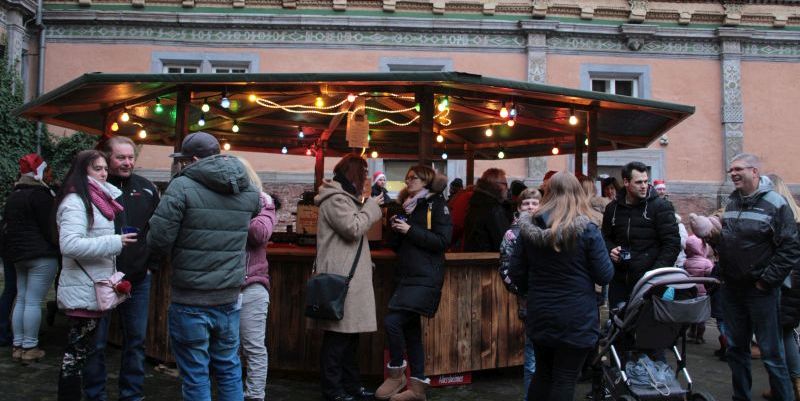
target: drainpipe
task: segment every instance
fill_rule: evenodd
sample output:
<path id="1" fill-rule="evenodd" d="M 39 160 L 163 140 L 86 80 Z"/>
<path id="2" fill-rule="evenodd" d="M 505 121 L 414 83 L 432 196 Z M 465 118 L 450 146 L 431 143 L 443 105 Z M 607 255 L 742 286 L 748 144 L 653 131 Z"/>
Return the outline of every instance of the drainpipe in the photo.
<path id="1" fill-rule="evenodd" d="M 46 43 L 45 45 L 46 33 L 46 28 L 42 21 L 43 7 L 43 0 L 38 0 L 37 4 L 36 19 L 36 26 L 39 27 L 39 39 L 38 50 L 39 56 L 38 60 L 37 83 L 37 87 L 36 98 L 40 97 L 43 93 L 44 79 L 45 55 Z M 37 121 L 36 134 L 36 139 L 37 153 L 41 153 L 41 145 L 43 130 L 43 123 L 41 121 Z"/>

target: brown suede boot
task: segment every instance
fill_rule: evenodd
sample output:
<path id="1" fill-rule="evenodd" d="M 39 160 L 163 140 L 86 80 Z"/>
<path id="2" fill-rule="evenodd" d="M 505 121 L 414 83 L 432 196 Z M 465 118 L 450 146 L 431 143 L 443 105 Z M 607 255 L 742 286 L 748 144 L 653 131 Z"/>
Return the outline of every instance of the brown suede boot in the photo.
<path id="1" fill-rule="evenodd" d="M 424 381 L 412 376 L 408 384 L 408 389 L 390 398 L 390 401 L 426 401 L 426 391 L 430 384 L 430 379 L 425 379 Z"/>
<path id="2" fill-rule="evenodd" d="M 402 366 L 398 367 L 394 367 L 387 363 L 388 372 L 388 376 L 375 392 L 374 398 L 378 400 L 387 400 L 401 391 L 406 385 L 406 379 L 405 372 L 408 364 L 404 360 Z"/>
<path id="3" fill-rule="evenodd" d="M 792 378 L 792 381 L 795 399 L 796 401 L 800 401 L 800 377 L 796 378 Z"/>

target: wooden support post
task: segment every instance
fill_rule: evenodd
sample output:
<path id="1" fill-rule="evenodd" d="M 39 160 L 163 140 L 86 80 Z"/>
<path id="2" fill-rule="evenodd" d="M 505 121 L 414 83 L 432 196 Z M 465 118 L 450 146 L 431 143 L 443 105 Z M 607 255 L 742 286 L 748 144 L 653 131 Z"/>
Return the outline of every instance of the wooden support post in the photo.
<path id="1" fill-rule="evenodd" d="M 428 166 L 432 163 L 433 133 L 434 117 L 434 98 L 432 88 L 425 86 L 415 93 L 416 101 L 420 106 L 419 118 L 418 122 L 419 126 L 418 146 L 419 152 L 419 163 Z"/>
<path id="2" fill-rule="evenodd" d="M 191 92 L 185 88 L 182 87 L 178 89 L 176 103 L 175 141 L 173 145 L 175 152 L 181 151 L 180 150 L 183 139 L 189 134 L 189 111 L 191 95 Z"/>
<path id="3" fill-rule="evenodd" d="M 598 129 L 598 115 L 597 110 L 594 109 L 588 112 L 588 139 L 589 139 L 587 167 L 587 175 L 595 180 L 598 172 L 597 159 L 597 141 L 598 137 L 597 133 Z"/>
<path id="4" fill-rule="evenodd" d="M 585 131 L 580 129 L 575 131 L 574 138 L 574 171 L 575 175 L 583 173 L 583 164 L 584 138 Z"/>
<path id="5" fill-rule="evenodd" d="M 314 193 L 318 192 L 318 189 L 322 183 L 324 175 L 324 162 L 326 142 L 321 142 L 319 146 L 316 149 L 315 159 L 314 180 Z"/>
<path id="6" fill-rule="evenodd" d="M 474 151 L 468 150 L 466 153 L 466 181 L 465 186 L 474 184 Z"/>

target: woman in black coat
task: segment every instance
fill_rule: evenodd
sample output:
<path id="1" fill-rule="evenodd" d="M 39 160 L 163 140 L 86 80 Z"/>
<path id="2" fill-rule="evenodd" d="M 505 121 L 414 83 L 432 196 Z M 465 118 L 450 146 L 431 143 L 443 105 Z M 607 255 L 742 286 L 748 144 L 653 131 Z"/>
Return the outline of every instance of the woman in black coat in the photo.
<path id="1" fill-rule="evenodd" d="M 425 400 L 425 392 L 430 382 L 424 375 L 424 354 L 421 327 L 421 316 L 432 317 L 438 308 L 444 276 L 444 253 L 450 243 L 452 232 L 452 223 L 442 191 L 447 187 L 447 177 L 435 173 L 430 167 L 418 165 L 410 168 L 405 177 L 406 187 L 399 195 L 398 200 L 405 212 L 392 219 L 391 228 L 399 234 L 394 248 L 397 254 L 396 289 L 389 302 L 389 311 L 384 320 L 390 350 L 389 377 L 376 391 L 375 399 L 390 399 L 400 401 Z M 406 391 L 398 393 L 405 385 L 405 371 L 407 364 L 402 358 L 406 350 L 411 367 L 411 378 Z"/>
<path id="2" fill-rule="evenodd" d="M 516 253 L 522 257 L 510 266 L 512 281 L 518 284 L 520 293 L 528 295 L 527 334 L 533 344 L 537 366 L 526 397 L 530 400 L 555 401 L 573 400 L 575 384 L 584 360 L 596 344 L 599 336 L 599 320 L 596 303 L 595 285 L 607 285 L 613 276 L 613 268 L 599 229 L 589 218 L 593 212 L 578 180 L 571 173 L 561 172 L 554 175 L 549 182 L 549 189 L 542 205 L 532 217 L 524 215 L 519 218 L 520 238 L 515 245 Z"/>

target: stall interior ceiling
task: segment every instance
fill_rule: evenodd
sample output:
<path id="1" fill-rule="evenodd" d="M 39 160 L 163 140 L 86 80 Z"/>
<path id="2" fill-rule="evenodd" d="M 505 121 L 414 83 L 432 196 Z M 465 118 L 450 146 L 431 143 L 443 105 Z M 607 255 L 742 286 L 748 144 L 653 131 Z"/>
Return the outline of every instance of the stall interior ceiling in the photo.
<path id="1" fill-rule="evenodd" d="M 180 93 L 186 93 L 190 103 L 185 109 L 188 132 L 205 131 L 215 135 L 225 147 L 237 150 L 312 155 L 324 144 L 326 157 L 358 151 L 388 159 L 414 159 L 418 157 L 420 128 L 427 110 L 431 128 L 432 157 L 491 159 L 520 157 L 574 153 L 576 148 L 588 149 L 590 113 L 596 112 L 597 151 L 644 147 L 694 111 L 692 107 L 586 92 L 504 80 L 481 81 L 481 76 L 465 74 L 470 80 L 447 81 L 439 74 L 388 74 L 363 74 L 365 79 L 341 81 L 310 80 L 306 82 L 280 81 L 281 74 L 233 74 L 226 82 L 208 82 L 209 78 L 195 74 L 182 74 L 161 80 L 166 75 L 148 74 L 155 79 L 143 80 L 144 73 L 126 77 L 114 74 L 87 74 L 22 107 L 18 112 L 26 117 L 95 134 L 128 136 L 143 144 L 174 145 Z M 369 123 L 368 148 L 351 149 L 346 137 L 349 115 L 363 113 Z M 99 81 L 95 75 L 108 75 L 109 79 Z M 370 79 L 375 75 L 384 75 L 383 80 Z M 267 76 L 270 82 L 257 79 Z M 402 80 L 408 75 L 416 79 Z"/>

